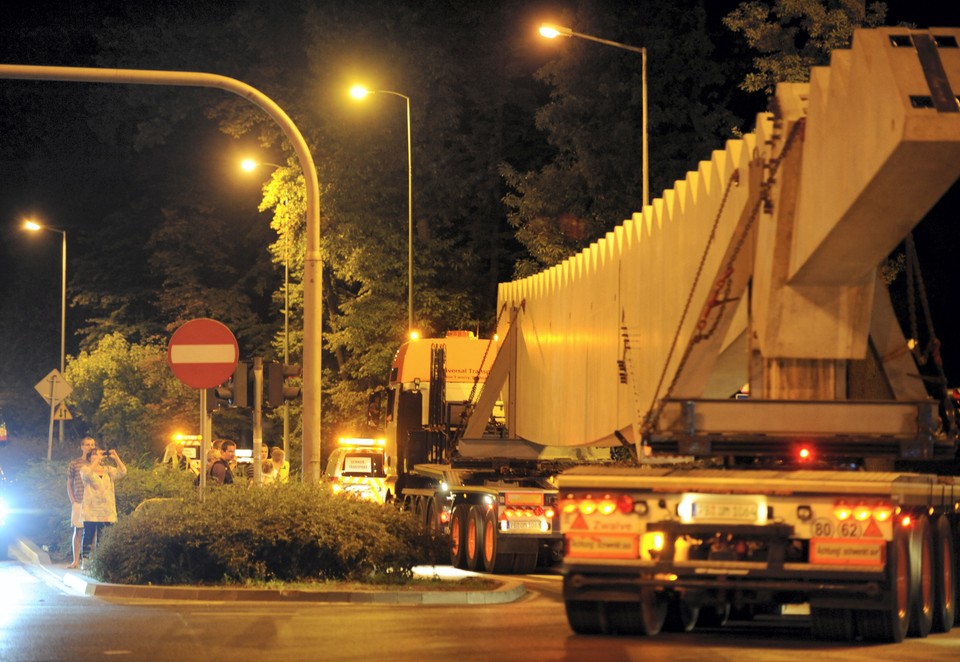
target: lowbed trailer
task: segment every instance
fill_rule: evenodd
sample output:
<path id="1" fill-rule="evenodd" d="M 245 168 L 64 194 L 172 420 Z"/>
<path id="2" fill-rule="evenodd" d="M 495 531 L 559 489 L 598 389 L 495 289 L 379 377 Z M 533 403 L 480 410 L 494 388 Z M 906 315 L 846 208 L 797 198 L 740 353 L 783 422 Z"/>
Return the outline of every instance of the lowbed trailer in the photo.
<path id="1" fill-rule="evenodd" d="M 473 466 L 469 468 L 447 464 L 417 464 L 400 493 L 409 508 L 420 514 L 427 528 L 436 527 L 452 541 L 451 562 L 455 567 L 476 571 L 496 573 L 530 573 L 540 564 L 550 564 L 560 560 L 563 540 L 558 527 L 557 490 L 547 482 L 552 476 L 538 478 L 535 471 L 523 471 L 520 477 L 506 469 L 506 462 L 495 468 Z"/>
<path id="2" fill-rule="evenodd" d="M 894 641 L 952 628 L 957 619 L 960 495 L 956 417 L 933 328 L 920 329 L 925 296 L 910 231 L 960 177 L 960 28 L 856 30 L 851 50 L 834 50 L 830 66 L 813 69 L 809 84 L 779 84 L 769 113 L 758 114 L 755 131 L 729 143 L 656 200 L 582 252 L 541 273 L 499 286 L 499 337 L 505 339 L 480 400 L 502 390 L 512 437 L 558 447 L 620 446 L 630 450 L 638 467 L 573 467 L 557 476 L 564 539 L 564 597 L 570 626 L 578 633 L 655 634 L 665 627 L 682 630 L 723 621 L 729 611 L 776 613 L 784 605 L 809 604 L 813 631 L 819 638 Z M 896 313 L 880 267 L 902 245 L 908 286 L 919 284 Z"/>
<path id="3" fill-rule="evenodd" d="M 655 634 L 660 628 L 692 630 L 701 610 L 708 610 L 707 620 L 716 621 L 715 613 L 808 602 L 815 637 L 850 640 L 857 632 L 865 639 L 900 641 L 908 632 L 921 637 L 932 631 L 949 631 L 956 619 L 959 478 L 908 473 L 795 470 L 609 469 L 602 474 L 572 469 L 564 474 L 561 528 L 566 536 L 564 595 L 570 625 L 579 633 Z"/>
<path id="4" fill-rule="evenodd" d="M 441 338 L 412 340 L 399 348 L 393 363 L 385 400 L 381 396 L 371 401 L 371 412 L 378 412 L 384 423 L 387 482 L 396 492 L 387 498 L 416 513 L 425 528 L 451 538 L 451 564 L 467 570 L 497 573 L 527 573 L 542 565 L 557 564 L 561 558 L 563 541 L 559 529 L 555 476 L 574 461 L 540 458 L 541 450 L 510 438 L 498 420 L 496 403 L 492 403 L 478 418 L 476 437 L 464 438 L 465 425 L 480 398 L 491 363 L 500 350 L 496 341 L 479 339 L 469 332 L 458 331 Z"/>

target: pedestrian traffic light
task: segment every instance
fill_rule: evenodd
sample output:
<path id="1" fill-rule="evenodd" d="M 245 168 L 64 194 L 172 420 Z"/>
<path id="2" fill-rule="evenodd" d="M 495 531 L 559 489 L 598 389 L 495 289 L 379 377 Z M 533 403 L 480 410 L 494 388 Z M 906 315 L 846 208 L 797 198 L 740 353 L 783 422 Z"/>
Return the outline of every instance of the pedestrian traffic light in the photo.
<path id="1" fill-rule="evenodd" d="M 245 408 L 251 406 L 249 395 L 251 391 L 250 386 L 250 381 L 252 377 L 252 371 L 247 363 L 239 362 L 234 372 L 230 379 L 219 386 L 212 389 L 214 401 L 220 406 L 228 407 Z M 208 394 L 208 409 L 213 409 Z"/>
<path id="2" fill-rule="evenodd" d="M 301 387 L 292 383 L 292 379 L 301 377 L 302 371 L 300 365 L 287 365 L 276 362 L 271 362 L 264 365 L 264 408 L 276 408 L 282 406 L 286 401 L 294 399 L 300 395 Z"/>

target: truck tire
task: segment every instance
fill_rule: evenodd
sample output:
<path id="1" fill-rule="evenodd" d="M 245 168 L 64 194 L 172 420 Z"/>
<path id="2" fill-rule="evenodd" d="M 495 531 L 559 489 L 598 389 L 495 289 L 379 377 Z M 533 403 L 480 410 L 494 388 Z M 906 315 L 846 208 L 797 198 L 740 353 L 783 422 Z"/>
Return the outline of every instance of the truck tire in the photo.
<path id="1" fill-rule="evenodd" d="M 425 532 L 432 536 L 437 534 L 439 530 L 439 520 L 437 512 L 436 501 L 432 498 L 425 498 L 425 503 L 423 507 L 423 527 Z"/>
<path id="2" fill-rule="evenodd" d="M 724 626 L 729 619 L 731 612 L 731 605 L 727 603 L 722 605 L 708 606 L 700 609 L 698 618 L 696 623 L 697 627 L 717 628 Z"/>
<path id="3" fill-rule="evenodd" d="M 947 516 L 942 516 L 937 519 L 934 529 L 934 559 L 935 587 L 934 596 L 933 631 L 938 632 L 950 632 L 957 616 L 956 609 L 956 561 L 952 530 Z"/>
<path id="4" fill-rule="evenodd" d="M 451 565 L 456 568 L 462 569 L 466 569 L 465 541 L 466 525 L 466 520 L 468 507 L 463 505 L 458 505 L 453 508 L 451 519 Z"/>
<path id="5" fill-rule="evenodd" d="M 930 523 L 927 517 L 917 517 L 911 536 L 910 562 L 911 566 L 911 580 L 914 586 L 914 600 L 908 632 L 908 636 L 922 638 L 928 636 L 932 628 L 934 613 L 934 586 L 936 582 L 934 567 L 934 549 Z"/>
<path id="6" fill-rule="evenodd" d="M 824 608 L 811 608 L 811 619 L 812 633 L 815 639 L 821 640 L 844 641 L 852 641 L 856 634 L 855 623 L 852 611 L 848 609 Z"/>
<path id="7" fill-rule="evenodd" d="M 484 544 L 483 535 L 483 526 L 484 516 L 482 507 L 470 506 L 466 516 L 464 540 L 466 569 L 470 571 L 482 572 L 485 570 L 482 553 Z"/>
<path id="8" fill-rule="evenodd" d="M 513 574 L 528 574 L 532 573 L 536 570 L 538 559 L 538 554 L 534 552 L 535 553 L 518 553 L 514 555 L 512 569 Z"/>
<path id="9" fill-rule="evenodd" d="M 660 633 L 666 620 L 669 604 L 668 595 L 649 587 L 642 587 L 640 591 L 640 599 L 636 602 L 607 602 L 605 606 L 606 616 L 606 633 L 610 634 L 655 636 Z"/>
<path id="10" fill-rule="evenodd" d="M 875 610 L 855 610 L 854 615 L 857 631 L 864 641 L 872 641 L 892 643 L 899 643 L 905 638 L 910 622 L 913 602 L 912 598 L 910 568 L 910 531 L 896 525 L 893 540 L 890 544 L 887 574 L 891 588 L 893 605 L 885 609 Z"/>
<path id="11" fill-rule="evenodd" d="M 590 635 L 604 634 L 605 628 L 604 603 L 599 601 L 565 600 L 565 608 L 568 622 L 572 630 L 577 634 Z"/>
<path id="12" fill-rule="evenodd" d="M 494 509 L 489 509 L 484 516 L 483 525 L 483 564 L 487 571 L 496 574 L 506 574 L 514 571 L 514 554 L 501 553 L 497 518 Z"/>
<path id="13" fill-rule="evenodd" d="M 667 616 L 663 628 L 664 631 L 671 632 L 692 632 L 695 628 L 698 619 L 700 608 L 683 599 L 679 593 L 674 593 L 670 596 Z"/>

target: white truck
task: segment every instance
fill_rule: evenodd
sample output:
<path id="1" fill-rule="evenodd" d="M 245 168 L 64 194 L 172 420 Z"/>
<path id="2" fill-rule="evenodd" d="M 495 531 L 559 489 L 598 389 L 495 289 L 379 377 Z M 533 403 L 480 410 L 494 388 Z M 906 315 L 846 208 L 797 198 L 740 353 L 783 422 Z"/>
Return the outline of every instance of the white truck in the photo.
<path id="1" fill-rule="evenodd" d="M 879 267 L 960 175 L 960 29 L 884 29 L 856 31 L 852 49 L 834 51 L 830 67 L 814 68 L 809 84 L 780 84 L 771 111 L 758 116 L 755 132 L 730 142 L 672 189 L 577 256 L 538 275 L 499 286 L 499 305 L 513 312 L 497 328 L 505 344 L 491 368 L 484 396 L 499 392 L 512 438 L 567 448 L 603 445 L 632 447 L 637 466 L 572 468 L 558 474 L 560 525 L 565 541 L 563 593 L 569 624 L 576 633 L 643 634 L 722 623 L 733 609 L 741 616 L 806 607 L 817 638 L 891 641 L 949 629 L 956 623 L 960 548 L 960 483 L 953 402 L 930 397 L 947 390 L 943 373 L 929 375 L 930 395 L 914 358 L 924 347 L 938 349 L 932 330 L 902 332 Z M 908 277 L 919 275 L 908 258 Z"/>

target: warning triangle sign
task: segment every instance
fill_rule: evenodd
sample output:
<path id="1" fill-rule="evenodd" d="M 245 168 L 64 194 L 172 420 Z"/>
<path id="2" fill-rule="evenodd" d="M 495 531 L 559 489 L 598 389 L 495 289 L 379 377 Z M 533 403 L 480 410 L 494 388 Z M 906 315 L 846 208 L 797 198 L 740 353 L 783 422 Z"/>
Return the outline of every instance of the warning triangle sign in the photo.
<path id="1" fill-rule="evenodd" d="M 573 522 L 567 530 L 589 530 L 589 527 L 586 522 L 584 518 L 582 513 L 578 513 L 576 517 Z"/>
<path id="2" fill-rule="evenodd" d="M 54 414 L 54 420 L 63 421 L 74 419 L 73 418 L 71 413 L 64 402 L 61 402 L 56 408 Z"/>
<path id="3" fill-rule="evenodd" d="M 871 520 L 869 524 L 863 534 L 863 537 L 868 538 L 882 538 L 883 535 L 876 522 Z"/>

